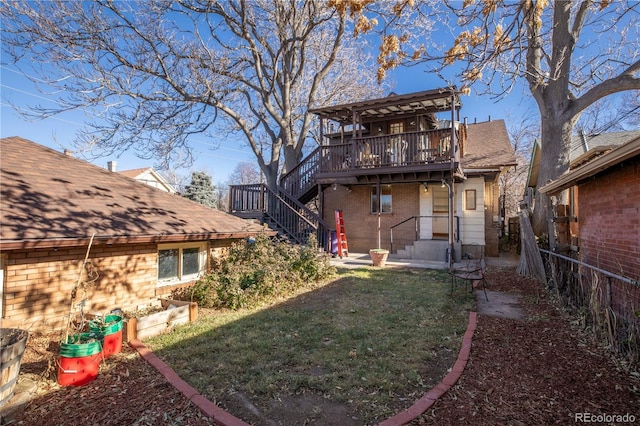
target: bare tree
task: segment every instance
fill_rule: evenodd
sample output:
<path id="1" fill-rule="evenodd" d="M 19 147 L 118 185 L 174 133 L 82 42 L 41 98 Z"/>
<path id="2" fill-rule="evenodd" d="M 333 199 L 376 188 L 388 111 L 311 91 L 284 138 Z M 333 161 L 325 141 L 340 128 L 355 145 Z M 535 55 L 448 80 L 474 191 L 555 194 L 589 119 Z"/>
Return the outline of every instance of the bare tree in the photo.
<path id="1" fill-rule="evenodd" d="M 539 135 L 539 126 L 537 120 L 530 114 L 520 118 L 511 116 L 511 114 L 507 112 L 507 129 L 516 158 L 516 167 L 512 168 L 501 174 L 499 182 L 500 192 L 503 204 L 502 206 L 505 219 L 516 216 L 519 210 L 519 205 L 523 197 L 527 181 L 528 171 L 528 166 L 533 145 L 536 139 Z"/>
<path id="2" fill-rule="evenodd" d="M 449 64 L 462 68 L 456 73 L 467 89 L 472 85 L 477 92 L 500 97 L 509 93 L 518 81 L 525 81 L 537 104 L 541 119 L 541 160 L 538 185 L 544 185 L 568 170 L 572 131 L 581 114 L 600 99 L 626 91 L 634 91 L 636 99 L 640 88 L 640 3 L 633 1 L 588 0 L 572 1 L 522 0 L 509 2 L 500 0 L 480 0 L 417 2 L 410 0 L 399 0 L 394 3 L 398 13 L 411 17 L 421 13 L 433 15 L 441 7 L 441 29 L 450 28 L 453 42 L 446 47 L 434 45 L 416 47 L 416 40 L 408 27 L 385 27 L 387 43 L 381 44 L 381 56 L 390 60 L 379 60 L 382 70 L 410 61 L 423 61 L 434 72 L 441 73 Z M 365 16 L 379 7 L 386 7 L 385 2 L 353 1 L 334 1 L 337 10 L 343 13 L 347 10 Z M 537 194 L 533 226 L 539 234 L 545 232 L 551 206 L 547 197 Z"/>
<path id="3" fill-rule="evenodd" d="M 640 123 L 640 100 L 637 93 L 629 92 L 623 96 L 619 96 L 614 99 L 611 97 L 604 98 L 596 102 L 582 114 L 576 124 L 576 133 L 582 133 L 590 135 L 616 131 L 623 131 L 637 129 Z"/>
<path id="4" fill-rule="evenodd" d="M 217 202 L 216 209 L 223 211 L 228 212 L 228 203 L 229 191 L 227 183 L 218 182 L 215 186 L 215 191 Z"/>
<path id="5" fill-rule="evenodd" d="M 356 44 L 347 29 L 348 19 L 326 6 L 325 0 L 178 0 L 174 2 L 159 0 L 71 2 L 65 1 L 34 2 L 1 0 L 3 52 L 41 88 L 60 104 L 55 109 L 37 105 L 24 113 L 37 117 L 46 117 L 64 111 L 87 108 L 98 118 L 79 134 L 78 144 L 105 155 L 133 148 L 140 157 L 157 159 L 163 168 L 178 161 L 188 165 L 192 161 L 189 135 L 204 133 L 216 140 L 231 132 L 240 134 L 253 151 L 268 183 L 273 186 L 280 171 L 291 169 L 299 162 L 312 121 L 309 108 L 379 95 L 383 89 L 375 86 L 375 72 L 360 39 Z"/>
<path id="6" fill-rule="evenodd" d="M 252 184 L 257 183 L 261 181 L 260 171 L 255 163 L 247 162 L 239 162 L 236 166 L 232 172 L 228 179 L 228 185 L 235 185 Z"/>

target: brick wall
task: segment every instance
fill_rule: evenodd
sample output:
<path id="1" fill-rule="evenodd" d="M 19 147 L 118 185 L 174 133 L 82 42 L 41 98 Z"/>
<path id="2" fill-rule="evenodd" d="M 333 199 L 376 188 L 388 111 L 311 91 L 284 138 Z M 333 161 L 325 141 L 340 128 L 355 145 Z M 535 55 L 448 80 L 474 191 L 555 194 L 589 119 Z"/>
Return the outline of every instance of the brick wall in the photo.
<path id="1" fill-rule="evenodd" d="M 6 326 L 17 326 L 32 329 L 43 329 L 58 328 L 65 322 L 64 317 L 70 312 L 71 291 L 77 284 L 80 271 L 87 247 L 73 248 L 20 250 L 7 253 L 5 284 L 5 298 L 3 322 Z M 79 287 L 76 296 L 76 302 L 86 298 L 85 312 L 104 312 L 116 308 L 129 309 L 150 301 L 156 297 L 157 272 L 157 249 L 155 243 L 146 245 L 96 245 L 92 247 L 89 258 L 90 262 L 100 275 L 94 284 Z"/>
<path id="2" fill-rule="evenodd" d="M 640 278 L 640 198 L 640 160 L 637 156 L 635 159 L 617 165 L 579 185 L 579 243 L 582 260 L 589 264 L 617 274 L 636 279 Z"/>
<path id="3" fill-rule="evenodd" d="M 4 253 L 6 258 L 4 301 L 2 316 L 2 326 L 27 328 L 33 330 L 61 329 L 70 310 L 71 292 L 76 285 L 86 252 L 86 247 L 72 248 L 18 250 Z M 85 312 L 107 312 L 113 309 L 134 310 L 139 306 L 157 302 L 158 297 L 170 297 L 173 290 L 193 284 L 189 282 L 171 286 L 157 287 L 157 244 L 129 244 L 125 245 L 94 245 L 91 249 L 89 259 L 99 276 L 95 283 L 77 290 L 76 302 L 86 298 Z M 223 257 L 233 240 L 214 240 L 208 244 L 208 270 L 212 259 Z"/>
<path id="4" fill-rule="evenodd" d="M 335 191 L 330 187 L 324 191 L 324 216 L 329 223 L 334 224 L 334 213 L 336 209 L 342 209 L 349 251 L 356 253 L 367 253 L 369 249 L 377 247 L 377 238 L 378 215 L 370 213 L 370 196 L 371 186 L 352 186 L 350 190 L 343 186 L 338 185 Z M 395 184 L 391 186 L 392 202 L 392 214 L 380 214 L 381 230 L 381 248 L 390 249 L 390 227 L 407 218 L 419 214 L 419 197 L 418 184 Z M 402 232 L 412 234 L 403 238 L 414 241 L 414 232 L 412 227 L 405 227 L 396 234 L 394 230 L 394 238 L 403 239 Z"/>

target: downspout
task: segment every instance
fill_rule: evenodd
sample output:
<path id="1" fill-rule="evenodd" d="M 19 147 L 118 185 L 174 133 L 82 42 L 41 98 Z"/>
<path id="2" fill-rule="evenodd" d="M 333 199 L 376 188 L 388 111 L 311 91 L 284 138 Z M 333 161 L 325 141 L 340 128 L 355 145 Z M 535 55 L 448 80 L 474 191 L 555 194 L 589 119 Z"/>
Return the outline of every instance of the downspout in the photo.
<path id="1" fill-rule="evenodd" d="M 455 91 L 452 87 L 451 92 L 451 133 L 450 156 L 450 176 L 451 182 L 448 186 L 449 192 L 449 227 L 448 238 L 449 242 L 448 265 L 450 271 L 453 271 L 454 263 L 454 185 L 455 163 L 455 150 L 456 146 L 455 131 Z"/>
<path id="2" fill-rule="evenodd" d="M 381 197 L 382 199 L 381 189 L 380 178 L 378 177 L 376 185 L 377 197 L 378 209 L 377 207 L 378 212 L 377 223 L 377 248 L 380 249 L 381 247 L 381 212 L 382 204 Z"/>

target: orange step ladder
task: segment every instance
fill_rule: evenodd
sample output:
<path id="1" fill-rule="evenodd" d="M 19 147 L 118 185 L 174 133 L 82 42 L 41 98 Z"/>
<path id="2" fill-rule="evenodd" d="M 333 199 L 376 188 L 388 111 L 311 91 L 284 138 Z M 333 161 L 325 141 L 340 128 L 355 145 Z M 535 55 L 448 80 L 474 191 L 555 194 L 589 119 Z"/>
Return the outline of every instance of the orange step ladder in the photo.
<path id="1" fill-rule="evenodd" d="M 342 210 L 335 210 L 336 235 L 337 239 L 338 253 L 337 253 L 340 258 L 344 257 L 348 257 L 348 247 L 346 235 Z"/>

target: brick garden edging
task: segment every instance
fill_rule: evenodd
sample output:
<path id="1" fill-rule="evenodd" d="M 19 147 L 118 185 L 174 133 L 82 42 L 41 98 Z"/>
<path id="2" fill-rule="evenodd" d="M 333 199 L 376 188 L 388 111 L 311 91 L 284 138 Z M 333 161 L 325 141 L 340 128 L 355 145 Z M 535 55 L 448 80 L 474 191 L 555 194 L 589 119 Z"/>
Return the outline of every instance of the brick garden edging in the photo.
<path id="1" fill-rule="evenodd" d="M 380 423 L 379 426 L 398 426 L 408 423 L 422 414 L 434 404 L 436 400 L 447 392 L 459 379 L 469 359 L 473 335 L 477 325 L 477 312 L 470 312 L 468 326 L 462 340 L 462 345 L 455 363 L 451 370 L 440 383 L 427 392 L 424 396 L 407 409 Z M 129 341 L 129 345 L 139 353 L 145 361 L 158 370 L 166 379 L 170 383 L 201 410 L 204 414 L 214 419 L 215 423 L 221 426 L 249 426 L 248 424 L 228 413 L 203 396 L 194 388 L 181 378 L 165 363 L 159 358 L 138 339 Z"/>
<path id="2" fill-rule="evenodd" d="M 203 396 L 195 389 L 177 375 L 174 370 L 158 357 L 138 339 L 129 340 L 129 345 L 141 355 L 145 361 L 158 370 L 165 378 L 170 383 L 185 396 L 188 400 L 194 404 L 206 415 L 212 418 L 217 425 L 224 426 L 249 426 L 248 424 L 228 413 Z"/>
<path id="3" fill-rule="evenodd" d="M 415 419 L 422 414 L 434 404 L 436 400 L 447 392 L 457 381 L 460 377 L 469 359 L 472 342 L 472 338 L 477 325 L 477 312 L 470 312 L 468 326 L 462 340 L 462 345 L 457 359 L 451 371 L 445 376 L 441 382 L 430 390 L 426 394 L 407 409 L 380 423 L 379 426 L 390 426 L 403 425 Z"/>

